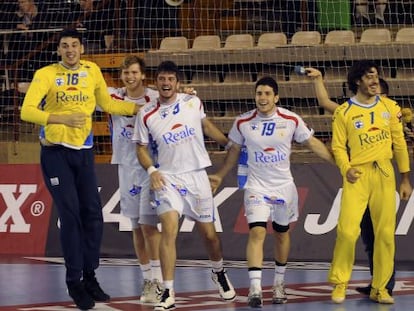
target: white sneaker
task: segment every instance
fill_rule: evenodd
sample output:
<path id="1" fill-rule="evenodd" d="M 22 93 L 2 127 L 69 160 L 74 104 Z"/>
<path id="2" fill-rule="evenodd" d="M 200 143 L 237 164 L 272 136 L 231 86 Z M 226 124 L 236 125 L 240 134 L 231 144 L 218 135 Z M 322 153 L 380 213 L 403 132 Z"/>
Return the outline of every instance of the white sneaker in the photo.
<path id="1" fill-rule="evenodd" d="M 163 288 L 161 283 L 157 280 L 153 280 L 151 283 L 151 286 L 147 296 L 148 300 L 147 302 L 150 303 L 156 303 L 160 302 L 163 291 Z"/>
<path id="2" fill-rule="evenodd" d="M 161 297 L 161 298 L 160 302 L 156 303 L 154 309 L 156 311 L 170 310 L 174 310 L 175 308 L 175 295 L 173 290 L 171 289 L 164 289 L 164 291 Z"/>
<path id="3" fill-rule="evenodd" d="M 273 292 L 272 300 L 272 304 L 283 304 L 287 302 L 287 296 L 285 290 L 284 283 L 283 283 L 273 286 L 272 290 Z"/>
<path id="4" fill-rule="evenodd" d="M 262 291 L 259 289 L 254 288 L 250 288 L 248 296 L 248 306 L 252 308 L 261 308 L 263 304 Z"/>
<path id="5" fill-rule="evenodd" d="M 144 282 L 142 288 L 142 292 L 140 298 L 140 302 L 146 303 L 151 302 L 147 300 L 149 300 L 149 296 L 151 287 L 151 280 L 147 279 L 144 279 Z"/>
<path id="6" fill-rule="evenodd" d="M 219 290 L 219 293 L 222 298 L 227 301 L 232 301 L 235 299 L 236 295 L 234 288 L 228 278 L 227 275 L 226 271 L 224 269 L 218 272 L 213 272 L 212 270 L 212 279 L 214 283 L 215 283 Z"/>

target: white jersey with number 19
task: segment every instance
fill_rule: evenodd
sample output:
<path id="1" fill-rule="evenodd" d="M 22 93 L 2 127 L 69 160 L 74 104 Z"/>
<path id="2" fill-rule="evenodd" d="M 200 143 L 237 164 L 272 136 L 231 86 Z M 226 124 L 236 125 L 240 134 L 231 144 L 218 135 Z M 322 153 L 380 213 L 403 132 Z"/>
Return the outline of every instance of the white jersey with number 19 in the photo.
<path id="1" fill-rule="evenodd" d="M 236 143 L 247 147 L 248 157 L 248 176 L 245 188 L 254 189 L 260 191 L 274 191 L 275 187 L 278 187 L 294 180 L 290 170 L 290 158 L 292 146 L 292 141 L 302 143 L 310 138 L 313 134 L 313 130 L 309 129 L 301 117 L 295 113 L 283 108 L 277 108 L 276 112 L 271 116 L 265 117 L 260 116 L 256 109 L 247 112 L 238 117 L 235 121 L 229 133 L 229 138 Z"/>

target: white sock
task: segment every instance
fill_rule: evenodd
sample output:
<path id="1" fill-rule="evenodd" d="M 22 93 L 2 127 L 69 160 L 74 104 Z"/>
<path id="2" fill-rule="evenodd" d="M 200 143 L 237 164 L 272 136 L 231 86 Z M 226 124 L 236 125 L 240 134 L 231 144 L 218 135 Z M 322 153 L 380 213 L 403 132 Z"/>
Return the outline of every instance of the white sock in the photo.
<path id="1" fill-rule="evenodd" d="M 260 270 L 251 270 L 253 271 L 248 271 L 248 275 L 250 280 L 250 288 L 259 289 L 257 290 L 262 290 L 261 283 L 262 275 L 262 271 Z"/>
<path id="2" fill-rule="evenodd" d="M 286 265 L 281 266 L 277 265 L 276 264 L 275 269 L 274 281 L 273 284 L 275 286 L 284 283 L 284 277 L 286 269 Z"/>
<path id="3" fill-rule="evenodd" d="M 174 285 L 174 280 L 168 280 L 163 282 L 164 284 L 164 286 L 165 288 L 173 291 Z"/>
<path id="4" fill-rule="evenodd" d="M 160 264 L 160 260 L 150 260 L 151 270 L 152 275 L 151 279 L 153 280 L 157 280 L 160 282 L 162 282 L 163 281 L 161 268 Z"/>
<path id="5" fill-rule="evenodd" d="M 223 270 L 223 259 L 222 259 L 218 261 L 211 261 L 211 264 L 213 272 L 219 272 Z"/>
<path id="6" fill-rule="evenodd" d="M 140 265 L 140 269 L 142 273 L 143 278 L 149 280 L 151 280 L 151 265 L 149 264 L 143 264 L 145 265 Z"/>

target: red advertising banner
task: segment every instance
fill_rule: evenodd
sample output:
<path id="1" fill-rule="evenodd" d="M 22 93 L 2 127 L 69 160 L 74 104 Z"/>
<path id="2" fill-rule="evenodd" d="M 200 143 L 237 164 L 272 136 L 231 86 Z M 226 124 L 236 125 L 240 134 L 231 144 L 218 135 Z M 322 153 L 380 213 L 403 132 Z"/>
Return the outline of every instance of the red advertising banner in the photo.
<path id="1" fill-rule="evenodd" d="M 49 229 L 49 224 L 52 207 L 52 200 L 44 183 L 39 164 L 29 165 L 0 165 L 0 254 L 44 255 Z"/>

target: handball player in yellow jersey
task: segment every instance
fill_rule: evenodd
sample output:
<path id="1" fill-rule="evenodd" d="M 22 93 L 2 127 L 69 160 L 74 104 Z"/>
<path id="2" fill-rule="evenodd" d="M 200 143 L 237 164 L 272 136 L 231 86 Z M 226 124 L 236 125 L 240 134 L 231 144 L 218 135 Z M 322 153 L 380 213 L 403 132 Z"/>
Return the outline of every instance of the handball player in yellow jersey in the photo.
<path id="1" fill-rule="evenodd" d="M 321 71 L 315 68 L 309 67 L 305 69 L 307 76 L 313 80 L 314 88 L 319 105 L 329 112 L 333 114 L 339 104 L 331 100 L 324 83 Z M 374 243 L 375 237 L 369 209 L 368 207 L 364 213 L 360 226 L 361 230 L 360 234 L 368 257 L 368 261 L 371 275 L 372 277 L 373 265 L 373 259 Z M 381 96 L 387 97 L 389 92 L 389 87 L 387 82 L 383 79 L 379 77 L 379 87 L 376 93 Z M 395 285 L 395 267 L 394 272 L 388 282 L 386 288 L 391 296 Z M 355 289 L 362 294 L 369 295 L 371 290 L 371 283 L 370 285 L 357 287 Z M 404 127 L 404 132 L 407 136 L 407 132 Z"/>
<path id="2" fill-rule="evenodd" d="M 355 255 L 355 244 L 360 232 L 360 223 L 367 206 L 369 207 L 375 235 L 373 261 L 373 275 L 370 295 L 370 299 L 378 303 L 391 304 L 395 301 L 385 287 L 393 274 L 394 266 L 395 243 L 394 239 L 396 218 L 396 199 L 395 195 L 396 187 L 394 168 L 391 161 L 394 155 L 401 177 L 399 195 L 402 200 L 407 200 L 411 194 L 412 188 L 409 178 L 410 167 L 408 150 L 404 136 L 401 118 L 401 110 L 396 102 L 388 98 L 377 95 L 379 82 L 378 69 L 375 63 L 365 60 L 355 63 L 350 69 L 348 75 L 348 82 L 349 88 L 355 95 L 335 110 L 332 126 L 333 130 L 332 147 L 336 162 L 343 177 L 343 189 L 340 213 L 338 221 L 336 242 L 334 250 L 332 263 L 329 273 L 329 280 L 334 286 L 331 298 L 336 303 L 342 303 L 345 298 L 347 286 L 350 279 Z"/>
<path id="3" fill-rule="evenodd" d="M 92 124 L 92 115 L 97 104 L 105 111 L 112 114 L 129 115 L 135 114 L 139 108 L 135 103 L 112 99 L 107 90 L 107 86 L 100 69 L 95 63 L 79 59 L 84 51 L 81 34 L 74 29 L 66 29 L 59 34 L 57 51 L 62 61 L 44 67 L 36 71 L 24 100 L 21 111 L 21 120 L 42 125 L 40 136 L 41 148 L 41 166 L 45 182 L 57 208 L 60 224 L 60 237 L 66 270 L 66 282 L 69 294 L 79 309 L 90 309 L 95 305 L 95 301 L 107 301 L 111 298 L 102 289 L 96 279 L 95 272 L 99 265 L 100 249 L 103 231 L 103 220 L 102 209 L 94 167 Z"/>

